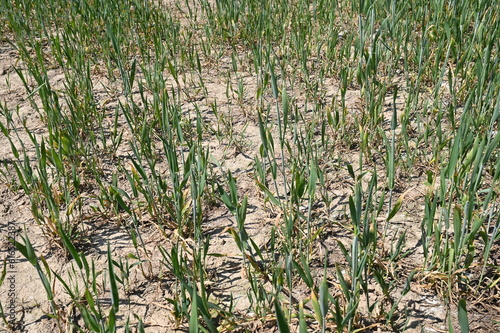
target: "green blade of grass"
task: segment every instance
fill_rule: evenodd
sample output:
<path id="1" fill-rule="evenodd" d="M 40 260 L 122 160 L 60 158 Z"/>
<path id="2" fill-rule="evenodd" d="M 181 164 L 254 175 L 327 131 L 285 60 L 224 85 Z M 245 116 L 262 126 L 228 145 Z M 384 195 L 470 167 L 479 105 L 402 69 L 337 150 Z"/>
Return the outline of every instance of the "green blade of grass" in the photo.
<path id="1" fill-rule="evenodd" d="M 460 300 L 458 304 L 458 316 L 461 333 L 469 333 L 470 331 L 469 326 L 468 313 L 467 315 L 466 303 L 465 299 L 460 299 Z"/>
<path id="2" fill-rule="evenodd" d="M 192 333 L 197 333 L 199 332 L 198 323 L 198 307 L 197 302 L 198 296 L 196 292 L 196 284 L 193 284 L 191 299 L 191 310 L 189 322 L 189 332 Z"/>
<path id="3" fill-rule="evenodd" d="M 278 300 L 276 298 L 274 302 L 277 324 L 278 328 L 280 332 L 281 333 L 290 333 L 290 329 L 287 320 L 281 307 Z"/>
<path id="4" fill-rule="evenodd" d="M 119 309 L 119 298 L 118 289 L 116 281 L 116 276 L 114 272 L 113 265 L 113 261 L 111 255 L 111 253 L 110 244 L 108 243 L 107 253 L 108 269 L 110 284 L 111 298 L 111 302 L 115 313 L 117 313 Z"/>

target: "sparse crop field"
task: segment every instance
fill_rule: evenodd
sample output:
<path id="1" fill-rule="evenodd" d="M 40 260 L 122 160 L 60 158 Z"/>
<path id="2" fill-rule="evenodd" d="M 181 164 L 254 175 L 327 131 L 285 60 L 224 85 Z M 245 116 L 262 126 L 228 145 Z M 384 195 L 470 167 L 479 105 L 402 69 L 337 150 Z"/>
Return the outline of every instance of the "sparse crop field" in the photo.
<path id="1" fill-rule="evenodd" d="M 37 332 L 500 332 L 500 93 L 500 2 L 487 0 L 275 0 L 0 0 L 0 331 Z"/>

